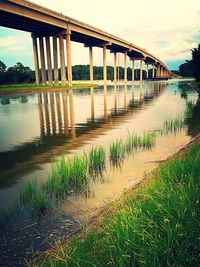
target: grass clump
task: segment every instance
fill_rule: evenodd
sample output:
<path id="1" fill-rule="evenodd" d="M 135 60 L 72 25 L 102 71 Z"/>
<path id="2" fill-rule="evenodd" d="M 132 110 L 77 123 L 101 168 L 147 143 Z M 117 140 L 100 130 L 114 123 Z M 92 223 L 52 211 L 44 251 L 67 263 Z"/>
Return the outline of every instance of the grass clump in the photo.
<path id="1" fill-rule="evenodd" d="M 97 147 L 92 147 L 92 149 L 89 153 L 89 172 L 92 177 L 102 176 L 105 169 L 105 168 L 106 150 L 101 146 Z"/>
<path id="2" fill-rule="evenodd" d="M 66 160 L 63 156 L 61 160 L 61 161 L 53 165 L 52 172 L 47 181 L 44 185 L 45 190 L 51 194 L 51 195 L 54 194 L 56 198 L 64 197 L 65 196 L 73 192 L 79 192 L 83 190 L 88 184 L 88 160 L 85 154 L 82 156 L 75 156 L 72 158 Z"/>
<path id="3" fill-rule="evenodd" d="M 148 186 L 140 189 L 135 193 L 130 193 L 124 196 L 122 200 L 116 204 L 115 211 L 102 220 L 100 225 L 93 228 L 83 234 L 73 238 L 68 245 L 60 243 L 59 250 L 52 251 L 44 262 L 37 263 L 35 266 L 106 266 L 150 266 L 154 267 L 161 266 L 199 266 L 199 248 L 200 244 L 199 231 L 200 211 L 199 207 L 200 195 L 200 167 L 199 163 L 200 159 L 200 146 L 196 145 L 183 156 L 178 157 L 159 167 L 156 178 L 151 180 Z"/>
<path id="4" fill-rule="evenodd" d="M 110 162 L 111 162 L 113 166 L 120 166 L 124 158 L 125 154 L 125 147 L 122 141 L 123 140 L 118 140 L 110 144 L 109 149 L 109 154 Z"/>
<path id="5" fill-rule="evenodd" d="M 144 132 L 141 143 L 142 148 L 145 149 L 150 149 L 155 145 L 156 137 L 156 133 L 154 132 Z"/>
<path id="6" fill-rule="evenodd" d="M 174 118 L 176 119 L 171 119 L 164 121 L 162 133 L 166 134 L 173 133 L 175 134 L 180 131 L 184 128 L 184 120 L 180 118 Z"/>
<path id="7" fill-rule="evenodd" d="M 41 187 L 39 187 L 35 180 L 26 184 L 25 184 L 20 193 L 20 200 L 22 204 L 34 213 L 35 213 L 39 215 L 44 214 L 44 213 L 50 206 L 50 201 L 48 196 L 44 190 L 43 191 Z"/>
<path id="8" fill-rule="evenodd" d="M 186 120 L 190 119 L 192 116 L 193 111 L 195 104 L 192 100 L 187 100 L 186 103 L 186 107 L 185 114 L 184 115 Z"/>

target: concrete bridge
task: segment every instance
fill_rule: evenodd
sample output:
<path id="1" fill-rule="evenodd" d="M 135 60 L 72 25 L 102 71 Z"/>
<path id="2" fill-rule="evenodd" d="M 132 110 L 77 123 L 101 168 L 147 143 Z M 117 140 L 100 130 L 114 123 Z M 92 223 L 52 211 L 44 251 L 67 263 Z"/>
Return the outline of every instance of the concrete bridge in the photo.
<path id="1" fill-rule="evenodd" d="M 142 81 L 143 62 L 146 64 L 146 77 L 154 79 L 166 79 L 171 78 L 172 74 L 164 63 L 146 50 L 113 35 L 96 28 L 74 19 L 48 9 L 24 0 L 1 0 L 0 5 L 0 26 L 21 30 L 32 33 L 33 48 L 36 82 L 38 84 L 47 84 L 57 86 L 59 82 L 58 67 L 58 55 L 60 58 L 60 65 L 62 85 L 66 85 L 67 81 L 70 87 L 72 84 L 72 74 L 71 51 L 71 41 L 82 43 L 89 49 L 90 77 L 91 84 L 93 81 L 93 47 L 102 47 L 103 53 L 103 72 L 104 84 L 106 84 L 107 76 L 107 67 L 106 55 L 108 49 L 114 56 L 114 82 L 117 82 L 117 65 L 116 63 L 117 53 L 124 53 L 124 81 L 127 82 L 127 57 L 132 61 L 132 79 L 134 82 L 134 64 L 136 60 L 140 60 L 140 81 Z M 152 65 L 152 77 L 149 77 L 149 65 Z M 51 57 L 51 49 L 53 49 L 53 57 Z M 64 47 L 64 42 L 66 42 L 66 50 Z M 67 75 L 66 72 L 66 65 L 67 67 Z M 41 77 L 40 74 L 40 68 L 41 70 Z"/>

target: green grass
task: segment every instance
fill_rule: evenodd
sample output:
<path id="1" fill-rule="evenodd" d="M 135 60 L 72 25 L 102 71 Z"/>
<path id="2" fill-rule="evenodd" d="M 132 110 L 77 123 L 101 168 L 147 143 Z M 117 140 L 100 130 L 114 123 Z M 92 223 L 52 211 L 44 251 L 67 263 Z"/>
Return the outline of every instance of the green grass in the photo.
<path id="1" fill-rule="evenodd" d="M 46 191 L 52 195 L 53 194 L 58 198 L 68 195 L 72 192 L 78 192 L 82 191 L 87 187 L 89 182 L 88 171 L 88 160 L 86 155 L 82 155 L 84 156 L 75 156 L 72 158 L 67 160 L 63 157 L 60 162 L 57 163 L 53 165 L 52 172 L 51 174 L 48 178 L 47 182 L 44 183 L 43 187 Z"/>
<path id="2" fill-rule="evenodd" d="M 180 118 L 174 118 L 176 119 L 171 119 L 164 121 L 163 128 L 161 132 L 161 134 L 167 134 L 172 133 L 177 134 L 175 133 L 179 132 L 185 127 L 184 120 Z"/>
<path id="3" fill-rule="evenodd" d="M 137 192 L 126 194 L 116 205 L 114 212 L 103 219 L 100 224 L 86 231 L 77 237 L 72 238 L 68 244 L 59 244 L 58 248 L 50 252 L 49 256 L 42 262 L 34 264 L 32 266 L 97 266 L 150 266 L 154 267 L 165 266 L 199 266 L 199 256 L 200 240 L 199 231 L 200 211 L 199 207 L 200 195 L 200 146 L 196 145 L 188 151 L 185 155 L 172 160 L 170 162 L 160 165 L 155 178 L 150 181 L 147 187 L 140 188 Z"/>
<path id="4" fill-rule="evenodd" d="M 50 206 L 50 201 L 49 197 L 36 182 L 37 181 L 33 181 L 25 184 L 20 192 L 20 202 L 21 202 L 23 206 L 27 207 L 32 213 L 36 213 L 38 215 L 44 214 L 44 213 Z"/>
<path id="5" fill-rule="evenodd" d="M 120 166 L 120 165 L 122 162 L 125 156 L 125 148 L 123 143 L 122 140 L 118 140 L 110 144 L 109 149 L 109 155 L 110 161 L 113 166 Z"/>
<path id="6" fill-rule="evenodd" d="M 57 86 L 41 85 L 34 84 L 30 83 L 31 84 L 8 84 L 0 85 L 0 93 L 12 92 L 25 91 L 37 89 L 41 89 L 56 88 L 66 88 L 70 86 L 67 84 L 64 86 L 61 85 L 61 84 Z M 91 86 L 91 84 L 77 83 L 73 83 L 72 87 L 80 87 Z"/>
<path id="7" fill-rule="evenodd" d="M 186 108 L 184 116 L 186 120 L 190 119 L 192 117 L 193 111 L 195 105 L 194 101 L 190 100 L 187 100 L 186 103 Z"/>
<path id="8" fill-rule="evenodd" d="M 89 174 L 94 178 L 100 176 L 102 177 L 103 173 L 105 170 L 106 151 L 102 146 L 101 146 L 97 147 L 92 147 L 92 150 L 90 151 L 88 156 L 89 160 Z"/>
<path id="9" fill-rule="evenodd" d="M 126 157 L 135 154 L 133 153 L 139 149 L 147 150 L 145 149 L 151 149 L 155 143 L 156 138 L 156 134 L 153 132 L 144 132 L 142 137 L 136 134 L 129 134 L 127 138 L 124 142 L 122 140 L 118 140 L 112 143 L 111 144 L 109 148 L 109 155 L 110 161 L 113 166 L 120 166 L 125 158 Z"/>

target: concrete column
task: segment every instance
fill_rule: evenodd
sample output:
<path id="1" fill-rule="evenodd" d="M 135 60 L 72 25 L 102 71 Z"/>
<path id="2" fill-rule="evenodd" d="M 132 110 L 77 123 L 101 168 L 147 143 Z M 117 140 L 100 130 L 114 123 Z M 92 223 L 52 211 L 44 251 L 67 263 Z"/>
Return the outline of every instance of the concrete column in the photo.
<path id="1" fill-rule="evenodd" d="M 117 80 L 117 76 L 116 63 L 116 55 L 117 55 L 115 51 L 114 56 L 114 84 L 115 84 Z"/>
<path id="2" fill-rule="evenodd" d="M 57 36 L 53 36 L 53 52 L 54 68 L 54 83 L 56 87 L 59 83 L 58 68 L 58 58 L 57 43 Z"/>
<path id="3" fill-rule="evenodd" d="M 125 52 L 124 55 L 124 82 L 127 83 L 127 52 Z"/>
<path id="4" fill-rule="evenodd" d="M 46 52 L 47 58 L 48 74 L 48 79 L 49 85 L 51 85 L 52 87 L 53 82 L 52 67 L 51 53 L 50 50 L 50 40 L 49 36 L 47 37 L 46 38 Z"/>
<path id="5" fill-rule="evenodd" d="M 156 73 L 156 78 L 158 79 L 160 76 L 159 70 L 159 66 L 157 66 Z"/>
<path id="6" fill-rule="evenodd" d="M 107 73 L 106 58 L 106 45 L 103 45 L 103 73 L 104 85 L 106 85 L 107 79 Z"/>
<path id="7" fill-rule="evenodd" d="M 143 71 L 142 66 L 142 60 L 140 60 L 140 81 L 141 83 L 143 78 L 142 77 L 142 72 L 143 74 L 142 69 Z"/>
<path id="8" fill-rule="evenodd" d="M 66 75 L 65 62 L 64 53 L 64 49 L 63 36 L 61 35 L 59 35 L 59 43 L 60 53 L 60 57 L 61 73 L 61 77 L 62 85 L 65 86 L 66 84 Z"/>
<path id="9" fill-rule="evenodd" d="M 161 65 L 160 67 L 160 77 L 162 80 L 163 76 L 163 69 Z"/>
<path id="10" fill-rule="evenodd" d="M 43 37 L 39 37 L 40 54 L 41 69 L 42 75 L 42 84 L 45 84 L 46 82 L 46 74 L 45 61 L 44 50 L 44 46 Z"/>
<path id="11" fill-rule="evenodd" d="M 68 85 L 71 86 L 72 86 L 72 69 L 71 54 L 71 31 L 69 30 L 67 30 L 66 39 L 66 46 L 67 52 L 66 50 L 67 58 L 67 65 L 68 81 Z"/>
<path id="12" fill-rule="evenodd" d="M 40 82 L 39 67 L 38 52 L 37 42 L 37 38 L 33 35 L 32 35 L 33 51 L 34 60 L 35 72 L 36 84 L 38 85 Z"/>
<path id="13" fill-rule="evenodd" d="M 132 61 L 132 83 L 134 83 L 135 77 L 135 72 L 134 74 L 135 68 L 134 63 L 135 63 L 133 59 Z"/>
<path id="14" fill-rule="evenodd" d="M 149 75 L 148 74 L 148 64 L 146 64 L 146 78 L 147 80 Z"/>
<path id="15" fill-rule="evenodd" d="M 152 65 L 152 79 L 156 78 L 155 77 L 155 67 L 156 66 Z"/>
<path id="16" fill-rule="evenodd" d="M 93 48 L 91 47 L 89 47 L 89 54 L 90 68 L 90 83 L 93 84 Z"/>

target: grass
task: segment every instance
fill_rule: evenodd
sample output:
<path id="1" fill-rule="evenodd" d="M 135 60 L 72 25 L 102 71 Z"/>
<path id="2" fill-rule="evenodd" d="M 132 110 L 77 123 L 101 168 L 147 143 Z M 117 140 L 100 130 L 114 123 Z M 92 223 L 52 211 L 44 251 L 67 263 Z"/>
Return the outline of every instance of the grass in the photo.
<path id="1" fill-rule="evenodd" d="M 36 182 L 37 181 L 34 181 L 26 183 L 20 192 L 20 202 L 21 202 L 23 206 L 27 207 L 32 213 L 35 213 L 39 215 L 44 214 L 44 213 L 50 206 L 50 200 L 46 192 L 41 189 Z"/>
<path id="2" fill-rule="evenodd" d="M 200 187 L 200 167 L 199 163 L 200 159 L 200 146 L 196 145 L 189 150 L 186 154 L 175 158 L 164 164 L 160 165 L 155 178 L 148 182 L 148 186 L 138 189 L 136 193 L 134 192 L 124 195 L 122 199 L 116 205 L 114 211 L 109 214 L 96 225 L 87 229 L 80 235 L 71 239 L 68 244 L 59 243 L 59 246 L 49 253 L 47 258 L 40 262 L 33 264 L 33 266 L 94 266 L 150 266 L 154 267 L 165 266 L 199 266 L 199 252 L 200 242 L 199 231 L 200 211 L 199 207 Z"/>
<path id="3" fill-rule="evenodd" d="M 186 103 L 186 110 L 184 116 L 186 120 L 190 119 L 192 117 L 193 111 L 195 105 L 194 101 L 190 100 L 187 100 Z"/>
<path id="4" fill-rule="evenodd" d="M 167 134 L 172 133 L 177 134 L 175 133 L 179 132 L 185 127 L 184 120 L 180 118 L 174 118 L 176 119 L 171 119 L 164 121 L 163 128 L 161 132 L 161 134 Z"/>
<path id="5" fill-rule="evenodd" d="M 105 170 L 106 151 L 102 146 L 101 146 L 97 147 L 92 147 L 92 149 L 89 153 L 89 171 L 90 175 L 94 178 L 100 176 L 102 177 Z"/>
<path id="6" fill-rule="evenodd" d="M 38 85 L 33 83 L 27 84 L 6 84 L 0 85 L 0 93 L 13 92 L 24 91 L 28 90 L 26 91 L 37 89 L 42 89 L 59 88 L 66 88 L 70 86 L 67 84 L 64 86 L 60 84 L 57 86 L 42 85 Z M 91 86 L 91 84 L 81 83 L 73 83 L 72 86 L 75 87 L 82 87 Z"/>
<path id="7" fill-rule="evenodd" d="M 125 148 L 123 142 L 120 140 L 118 140 L 110 144 L 109 149 L 109 154 L 110 162 L 111 162 L 113 166 L 120 166 L 120 165 L 122 162 L 124 158 L 125 154 Z"/>
<path id="8" fill-rule="evenodd" d="M 110 161 L 113 166 L 120 166 L 125 158 L 126 156 L 133 155 L 134 151 L 136 151 L 139 149 L 147 150 L 145 149 L 151 149 L 152 147 L 155 143 L 156 138 L 156 134 L 153 132 L 144 132 L 142 137 L 136 134 L 129 134 L 127 138 L 124 142 L 122 140 L 118 140 L 112 143 L 111 144 L 109 148 L 109 155 Z"/>
<path id="9" fill-rule="evenodd" d="M 52 172 L 52 173 L 48 178 L 47 182 L 45 183 L 44 183 L 43 187 L 46 191 L 52 195 L 53 193 L 56 197 L 57 198 L 62 197 L 68 195 L 72 192 L 79 192 L 83 190 L 86 188 L 89 182 L 88 173 L 88 160 L 85 154 L 82 156 L 75 156 L 71 159 L 67 159 L 67 161 L 63 156 L 61 160 L 61 161 L 53 165 Z"/>

